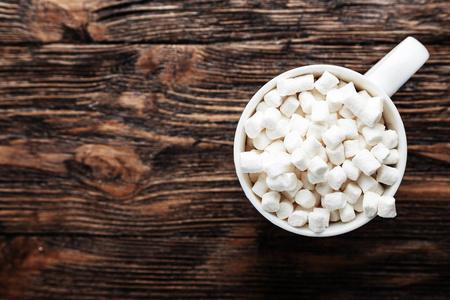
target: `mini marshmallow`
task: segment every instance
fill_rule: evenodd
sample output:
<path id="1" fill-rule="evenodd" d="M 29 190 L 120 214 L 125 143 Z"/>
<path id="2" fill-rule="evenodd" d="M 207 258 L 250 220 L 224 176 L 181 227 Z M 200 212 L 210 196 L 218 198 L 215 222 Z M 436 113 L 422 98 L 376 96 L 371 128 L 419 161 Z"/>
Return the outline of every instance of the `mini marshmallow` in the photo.
<path id="1" fill-rule="evenodd" d="M 341 192 L 335 192 L 325 195 L 323 199 L 323 203 L 324 207 L 330 211 L 343 208 L 347 201 L 346 195 Z"/>
<path id="2" fill-rule="evenodd" d="M 289 96 L 283 103 L 280 108 L 280 111 L 287 117 L 291 117 L 295 112 L 299 106 L 300 104 L 296 97 L 294 96 Z"/>
<path id="3" fill-rule="evenodd" d="M 307 172 L 303 172 L 300 177 L 301 180 L 303 184 L 303 188 L 306 189 L 310 190 L 314 190 L 315 186 L 315 185 L 310 182 L 308 178 Z"/>
<path id="4" fill-rule="evenodd" d="M 330 113 L 328 118 L 326 122 L 328 124 L 328 128 L 329 127 L 337 123 L 338 119 L 339 118 L 337 113 L 335 111 L 334 113 Z"/>
<path id="5" fill-rule="evenodd" d="M 345 139 L 357 139 L 359 135 L 358 132 L 357 128 L 356 121 L 352 119 L 341 119 L 337 120 L 337 125 L 343 132 L 345 136 Z"/>
<path id="6" fill-rule="evenodd" d="M 383 163 L 385 159 L 389 156 L 390 152 L 390 151 L 383 143 L 379 143 L 370 150 L 370 151 L 374 156 L 380 163 Z"/>
<path id="7" fill-rule="evenodd" d="M 275 140 L 264 149 L 264 152 L 271 153 L 287 152 L 285 151 L 287 150 L 283 141 L 281 140 Z"/>
<path id="8" fill-rule="evenodd" d="M 353 119 L 355 116 L 348 107 L 344 106 L 337 112 L 344 118 L 347 119 Z"/>
<path id="9" fill-rule="evenodd" d="M 261 132 L 263 129 L 262 123 L 264 114 L 261 112 L 256 112 L 253 116 L 246 120 L 244 126 L 245 132 L 249 138 L 254 138 L 258 136 Z"/>
<path id="10" fill-rule="evenodd" d="M 298 130 L 294 130 L 294 131 L 289 132 L 284 139 L 284 145 L 286 150 L 290 153 L 292 153 L 295 149 L 300 148 L 300 147 L 303 143 L 303 140 L 299 131 Z"/>
<path id="11" fill-rule="evenodd" d="M 277 125 L 281 118 L 281 114 L 279 110 L 273 107 L 268 107 L 263 114 L 262 121 L 262 126 L 268 129 L 275 129 Z"/>
<path id="12" fill-rule="evenodd" d="M 330 222 L 336 222 L 340 220 L 340 217 L 339 210 L 333 210 L 335 211 L 331 211 L 330 214 Z"/>
<path id="13" fill-rule="evenodd" d="M 306 138 L 306 139 L 303 143 L 302 148 L 309 158 L 313 158 L 316 154 L 320 147 L 322 146 L 320 142 L 313 136 L 310 136 Z"/>
<path id="14" fill-rule="evenodd" d="M 272 141 L 271 139 L 267 137 L 266 130 L 263 130 L 257 137 L 253 139 L 253 143 L 256 149 L 260 150 L 264 150 Z"/>
<path id="15" fill-rule="evenodd" d="M 331 149 L 328 147 L 326 147 L 326 151 L 330 162 L 336 165 L 341 165 L 345 160 L 345 155 L 344 148 L 343 144 L 339 144 L 335 149 Z"/>
<path id="16" fill-rule="evenodd" d="M 369 103 L 359 115 L 358 117 L 360 118 L 362 122 L 364 122 L 367 126 L 371 127 L 375 126 L 381 118 L 382 114 L 382 111 L 378 110 L 376 106 L 378 106 L 378 104 L 371 103 L 373 102 L 369 100 L 370 101 L 366 101 Z"/>
<path id="17" fill-rule="evenodd" d="M 324 101 L 317 101 L 312 104 L 311 121 L 316 122 L 326 122 L 329 116 L 328 104 Z"/>
<path id="18" fill-rule="evenodd" d="M 350 182 L 346 187 L 343 193 L 347 196 L 347 202 L 349 202 L 351 204 L 355 204 L 361 195 L 362 194 L 362 190 L 360 188 L 356 183 L 352 182 Z"/>
<path id="19" fill-rule="evenodd" d="M 342 94 L 342 101 L 345 107 L 347 107 L 354 115 L 359 116 L 365 108 L 366 106 L 366 101 L 362 96 L 357 93 L 353 83 L 351 81 L 350 83 L 340 89 L 340 90 Z"/>
<path id="20" fill-rule="evenodd" d="M 340 209 L 339 210 L 340 217 L 342 222 L 349 222 L 355 219 L 355 212 L 353 207 L 350 203 L 346 203 L 344 207 Z"/>
<path id="21" fill-rule="evenodd" d="M 376 215 L 377 213 L 378 208 L 378 204 L 379 202 L 381 197 L 375 193 L 372 192 L 368 192 L 364 194 L 363 203 L 363 210 L 364 212 L 367 217 L 372 217 Z"/>
<path id="22" fill-rule="evenodd" d="M 382 165 L 378 171 L 377 174 L 377 181 L 384 184 L 389 185 L 393 185 L 399 178 L 399 171 L 395 168 L 384 165 Z"/>
<path id="23" fill-rule="evenodd" d="M 381 194 L 382 196 L 384 192 L 384 188 L 379 182 L 376 187 L 373 191 L 375 193 L 381 196 Z"/>
<path id="24" fill-rule="evenodd" d="M 366 125 L 360 118 L 356 118 L 356 124 L 358 133 L 362 133 L 362 130 L 365 126 L 366 128 Z"/>
<path id="25" fill-rule="evenodd" d="M 311 92 L 311 93 L 317 102 L 318 101 L 324 101 L 326 100 L 326 96 L 319 92 L 318 90 L 314 89 Z"/>
<path id="26" fill-rule="evenodd" d="M 287 223 L 288 221 L 288 224 L 294 227 L 300 227 L 306 224 L 308 217 L 308 212 L 298 209 L 300 210 L 295 210 L 289 217 Z"/>
<path id="27" fill-rule="evenodd" d="M 329 225 L 330 219 L 330 213 L 327 209 L 315 207 L 313 210 L 314 213 L 318 213 L 323 215 L 324 216 L 325 226 L 326 227 L 330 226 Z"/>
<path id="28" fill-rule="evenodd" d="M 383 143 L 388 149 L 392 149 L 398 146 L 398 135 L 396 131 L 394 130 L 387 130 L 382 133 L 383 139 Z"/>
<path id="29" fill-rule="evenodd" d="M 304 171 L 308 168 L 310 160 L 303 149 L 304 148 L 298 148 L 292 152 L 291 159 L 292 164 L 294 164 L 299 170 Z"/>
<path id="30" fill-rule="evenodd" d="M 314 136 L 318 141 L 322 141 L 322 135 L 328 128 L 328 123 L 324 122 L 312 122 L 309 127 L 307 132 L 306 137 Z"/>
<path id="31" fill-rule="evenodd" d="M 326 100 L 330 112 L 335 112 L 339 111 L 342 106 L 342 94 L 340 90 L 336 88 L 329 90 L 326 96 Z"/>
<path id="32" fill-rule="evenodd" d="M 354 210 L 357 212 L 363 212 L 363 200 L 364 196 L 362 194 L 358 199 L 356 203 L 353 206 Z"/>
<path id="33" fill-rule="evenodd" d="M 308 215 L 308 219 L 309 223 L 308 226 L 310 230 L 316 233 L 319 233 L 324 231 L 325 229 L 325 218 L 324 214 L 316 212 L 310 212 Z"/>
<path id="34" fill-rule="evenodd" d="M 285 219 L 289 217 L 294 210 L 293 204 L 288 200 L 286 199 L 284 199 L 280 201 L 280 205 L 279 210 L 276 211 L 276 213 L 277 217 L 281 219 Z"/>
<path id="35" fill-rule="evenodd" d="M 373 178 L 373 177 L 362 174 L 361 174 L 357 180 L 357 183 L 364 193 L 371 191 L 374 191 L 377 187 L 378 182 Z"/>
<path id="36" fill-rule="evenodd" d="M 293 166 L 291 162 L 291 155 L 285 152 L 280 152 L 270 153 L 266 152 L 261 155 L 263 162 L 263 171 L 267 173 L 268 177 L 273 178 L 278 176 L 282 174 L 282 173 L 293 172 Z"/>
<path id="37" fill-rule="evenodd" d="M 298 192 L 303 186 L 303 182 L 297 179 L 297 183 L 295 188 L 293 190 L 283 191 L 282 194 L 292 202 L 295 200 L 295 196 Z"/>
<path id="38" fill-rule="evenodd" d="M 390 149 L 390 154 L 388 156 L 384 161 L 384 164 L 392 165 L 397 163 L 399 159 L 399 154 L 397 149 L 392 149 L 391 151 Z"/>
<path id="39" fill-rule="evenodd" d="M 297 178 L 295 174 L 296 173 L 284 173 L 282 174 L 277 176 L 273 178 L 267 177 L 266 182 L 268 187 L 272 190 L 281 192 L 284 191 L 292 190 L 296 187 L 298 179 Z"/>
<path id="40" fill-rule="evenodd" d="M 343 140 L 344 142 L 345 136 L 345 132 L 339 127 L 335 125 L 332 125 L 328 130 L 323 133 L 322 138 L 323 141 L 327 147 L 327 148 L 331 149 L 335 149 L 338 145 L 340 145 Z"/>
<path id="41" fill-rule="evenodd" d="M 261 205 L 263 210 L 267 212 L 276 212 L 280 207 L 280 201 L 281 197 L 279 193 L 274 191 L 271 191 L 266 193 L 262 196 Z"/>
<path id="42" fill-rule="evenodd" d="M 373 156 L 373 154 L 366 149 L 364 149 L 357 154 L 356 154 L 352 161 L 356 167 L 360 169 L 364 174 L 369 176 L 376 172 L 381 165 L 379 161 Z"/>
<path id="43" fill-rule="evenodd" d="M 263 169 L 263 162 L 262 158 L 259 153 L 252 151 L 248 151 L 250 152 L 241 152 L 240 155 L 240 163 L 241 171 L 244 173 L 257 173 L 262 171 Z"/>
<path id="44" fill-rule="evenodd" d="M 257 180 L 254 184 L 252 188 L 252 190 L 257 196 L 261 197 L 267 192 L 268 188 L 266 181 L 267 175 L 261 172 Z"/>
<path id="45" fill-rule="evenodd" d="M 323 175 L 328 171 L 328 167 L 326 163 L 321 159 L 319 157 L 315 156 L 309 163 L 308 170 L 310 172 L 314 175 L 319 176 Z"/>
<path id="46" fill-rule="evenodd" d="M 360 175 L 361 171 L 355 166 L 351 160 L 346 159 L 342 165 L 342 168 L 346 174 L 348 179 L 355 181 L 357 180 Z"/>
<path id="47" fill-rule="evenodd" d="M 266 109 L 270 107 L 268 105 L 265 101 L 261 101 L 257 106 L 256 108 L 256 112 L 260 112 L 264 113 Z"/>
<path id="48" fill-rule="evenodd" d="M 358 140 L 348 140 L 343 143 L 344 147 L 345 156 L 346 158 L 350 158 L 354 156 L 361 151 L 360 145 L 360 141 Z"/>
<path id="49" fill-rule="evenodd" d="M 295 196 L 295 202 L 305 208 L 310 208 L 314 207 L 316 202 L 316 198 L 314 194 L 309 190 L 305 189 L 302 189 L 298 191 L 298 192 Z"/>
<path id="50" fill-rule="evenodd" d="M 339 82 L 339 79 L 327 71 L 325 71 L 320 78 L 316 81 L 314 85 L 317 90 L 324 95 L 326 95 L 332 88 L 336 87 Z"/>
<path id="51" fill-rule="evenodd" d="M 291 118 L 289 122 L 289 125 L 290 131 L 298 131 L 302 137 L 306 136 L 306 134 L 310 125 L 310 120 L 308 120 L 297 114 L 294 114 Z"/>
<path id="52" fill-rule="evenodd" d="M 385 218 L 394 218 L 397 214 L 396 212 L 395 201 L 394 197 L 387 196 L 383 196 L 379 199 L 378 206 L 378 216 Z"/>
<path id="53" fill-rule="evenodd" d="M 365 99 L 370 99 L 371 97 L 367 91 L 366 90 L 362 90 L 357 93 Z"/>
<path id="54" fill-rule="evenodd" d="M 339 166 L 337 166 L 328 172 L 328 182 L 331 188 L 335 190 L 339 190 L 341 186 L 347 179 L 347 177 L 345 171 Z"/>
<path id="55" fill-rule="evenodd" d="M 327 181 L 327 177 L 328 173 L 326 173 L 322 175 L 316 175 L 311 172 L 308 169 L 307 173 L 308 179 L 312 184 L 315 184 Z"/>
<path id="56" fill-rule="evenodd" d="M 276 139 L 284 137 L 289 133 L 289 119 L 285 117 L 282 117 L 277 123 L 275 128 L 273 129 L 266 129 L 266 133 L 269 138 L 273 140 Z"/>
<path id="57" fill-rule="evenodd" d="M 311 114 L 313 102 L 314 104 L 316 101 L 313 95 L 309 92 L 301 92 L 298 97 L 300 104 L 300 105 L 302 109 L 305 114 Z"/>
<path id="58" fill-rule="evenodd" d="M 264 100 L 266 104 L 270 107 L 275 107 L 273 108 L 280 106 L 283 100 L 283 98 L 276 89 L 273 89 L 267 93 L 264 97 Z"/>
<path id="59" fill-rule="evenodd" d="M 323 160 L 324 162 L 328 162 L 328 155 L 327 155 L 325 147 L 321 146 L 318 151 L 317 150 L 316 156 Z"/>
<path id="60" fill-rule="evenodd" d="M 277 89 L 278 93 L 282 96 L 292 95 L 297 93 L 300 92 L 308 90 L 313 89 L 314 85 L 314 76 L 311 74 L 307 74 L 309 75 L 305 75 L 293 78 L 283 78 L 278 81 L 277 85 Z"/>
<path id="61" fill-rule="evenodd" d="M 369 145 L 373 146 L 383 141 L 383 133 L 385 126 L 381 124 L 377 124 L 373 127 L 366 127 L 362 129 L 362 133 L 365 140 Z"/>
<path id="62" fill-rule="evenodd" d="M 366 149 L 370 151 L 372 147 L 372 146 L 369 145 L 366 141 L 362 135 L 359 135 L 358 137 L 359 145 L 360 149 Z"/>
<path id="63" fill-rule="evenodd" d="M 326 181 L 327 182 L 322 182 L 317 184 L 315 188 L 318 193 L 322 196 L 326 196 L 325 195 L 330 193 L 334 191 L 333 190 L 330 186 L 328 182 Z"/>

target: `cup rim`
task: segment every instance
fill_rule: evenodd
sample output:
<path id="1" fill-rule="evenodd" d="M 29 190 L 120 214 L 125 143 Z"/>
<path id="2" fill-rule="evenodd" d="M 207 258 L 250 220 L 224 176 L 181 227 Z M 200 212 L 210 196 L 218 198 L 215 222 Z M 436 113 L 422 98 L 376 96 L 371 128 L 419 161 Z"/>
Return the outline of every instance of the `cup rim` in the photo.
<path id="1" fill-rule="evenodd" d="M 378 96 L 384 99 L 383 117 L 385 117 L 385 112 L 389 111 L 390 120 L 391 126 L 386 127 L 394 127 L 399 137 L 399 142 L 397 148 L 399 155 L 399 162 L 395 165 L 399 172 L 399 178 L 395 184 L 385 189 L 384 196 L 394 196 L 400 185 L 406 168 L 407 152 L 407 145 L 406 134 L 401 117 L 395 105 L 388 95 L 363 75 L 353 70 L 343 67 L 325 64 L 318 64 L 304 66 L 292 69 L 282 73 L 272 79 L 262 86 L 253 96 L 244 108 L 238 123 L 235 134 L 233 151 L 236 173 L 241 186 L 247 198 L 261 215 L 275 225 L 290 232 L 300 235 L 312 237 L 329 237 L 343 234 L 354 230 L 361 227 L 370 221 L 375 217 L 368 217 L 363 213 L 357 213 L 356 218 L 348 223 L 343 223 L 340 221 L 333 223 L 321 233 L 316 233 L 310 230 L 305 225 L 301 227 L 293 227 L 288 224 L 286 220 L 281 220 L 274 214 L 262 210 L 260 198 L 255 195 L 251 189 L 252 185 L 249 178 L 248 174 L 240 172 L 239 154 L 245 150 L 246 136 L 244 129 L 244 123 L 254 112 L 258 103 L 262 101 L 263 97 L 267 92 L 276 87 L 278 80 L 282 78 L 287 78 L 310 74 L 319 75 L 327 71 L 337 76 L 338 78 L 348 82 L 352 81 L 357 88 L 367 90 L 371 96 Z M 396 123 L 392 126 L 392 121 Z"/>

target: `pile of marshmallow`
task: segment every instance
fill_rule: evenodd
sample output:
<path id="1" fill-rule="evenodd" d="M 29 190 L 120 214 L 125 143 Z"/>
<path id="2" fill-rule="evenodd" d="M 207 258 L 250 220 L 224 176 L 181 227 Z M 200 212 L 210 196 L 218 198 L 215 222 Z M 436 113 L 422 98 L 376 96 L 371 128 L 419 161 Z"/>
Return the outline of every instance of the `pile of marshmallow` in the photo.
<path id="1" fill-rule="evenodd" d="M 364 90 L 357 91 L 353 83 L 341 81 L 326 70 L 317 80 L 310 74 L 292 78 L 279 79 L 276 87 L 267 93 L 258 105 L 254 114 L 246 120 L 244 128 L 247 135 L 246 150 L 240 154 L 240 168 L 243 173 L 248 173 L 253 184 L 252 190 L 261 200 L 261 206 L 264 211 L 272 213 L 294 227 L 308 226 L 313 232 L 323 232 L 330 222 L 349 222 L 355 219 L 356 213 L 364 212 L 368 217 L 378 216 L 388 218 L 396 217 L 395 201 L 394 197 L 382 196 L 385 186 L 393 185 L 399 178 L 399 171 L 393 166 L 398 162 L 399 154 L 397 150 L 398 138 L 397 131 L 386 129 L 382 115 L 383 109 L 383 99 L 379 97 L 372 97 Z"/>

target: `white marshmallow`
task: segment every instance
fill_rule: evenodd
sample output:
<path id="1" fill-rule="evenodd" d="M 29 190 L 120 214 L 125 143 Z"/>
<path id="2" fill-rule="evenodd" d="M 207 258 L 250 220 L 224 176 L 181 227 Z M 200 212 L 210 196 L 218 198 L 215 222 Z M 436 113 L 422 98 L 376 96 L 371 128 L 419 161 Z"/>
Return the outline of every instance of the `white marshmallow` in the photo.
<path id="1" fill-rule="evenodd" d="M 254 184 L 252 188 L 252 190 L 257 196 L 261 197 L 267 192 L 268 188 L 266 181 L 267 175 L 261 172 L 257 180 Z"/>
<path id="2" fill-rule="evenodd" d="M 296 148 L 292 153 L 291 157 L 291 161 L 299 170 L 304 171 L 308 168 L 310 160 L 302 148 Z"/>
<path id="3" fill-rule="evenodd" d="M 263 210 L 267 212 L 276 212 L 280 207 L 280 201 L 281 197 L 279 193 L 274 191 L 269 191 L 262 196 L 261 205 Z"/>
<path id="4" fill-rule="evenodd" d="M 303 117 L 297 114 L 294 114 L 291 118 L 289 122 L 290 131 L 298 131 L 302 137 L 306 136 L 306 134 L 311 122 Z"/>
<path id="5" fill-rule="evenodd" d="M 298 97 L 300 104 L 300 105 L 302 109 L 305 114 L 311 114 L 313 102 L 314 104 L 316 101 L 313 95 L 309 92 L 301 92 Z"/>
<path id="6" fill-rule="evenodd" d="M 273 129 L 266 129 L 266 133 L 269 138 L 273 140 L 276 139 L 284 137 L 288 134 L 290 130 L 289 125 L 289 119 L 285 117 L 282 117 L 277 123 L 275 128 Z"/>
<path id="7" fill-rule="evenodd" d="M 261 155 L 263 162 L 263 171 L 267 173 L 268 177 L 273 178 L 278 176 L 282 174 L 282 173 L 293 172 L 294 168 L 291 161 L 291 155 L 285 152 L 277 152 L 273 153 L 265 152 Z"/>
<path id="8" fill-rule="evenodd" d="M 295 112 L 299 106 L 300 104 L 296 97 L 294 96 L 289 96 L 283 103 L 280 107 L 280 111 L 287 117 L 291 117 Z"/>
<path id="9" fill-rule="evenodd" d="M 394 197 L 384 196 L 383 196 L 379 199 L 378 208 L 378 216 L 385 218 L 394 218 L 397 214 L 396 212 L 395 201 Z"/>
<path id="10" fill-rule="evenodd" d="M 345 158 L 345 155 L 344 148 L 343 144 L 339 144 L 335 149 L 331 149 L 328 147 L 326 147 L 326 151 L 330 162 L 336 165 L 340 165 L 344 162 Z"/>
<path id="11" fill-rule="evenodd" d="M 373 146 L 383 141 L 383 133 L 385 126 L 381 124 L 377 123 L 374 127 L 365 127 L 362 129 L 362 133 L 365 140 L 369 145 Z"/>
<path id="12" fill-rule="evenodd" d="M 307 172 L 303 172 L 301 175 L 301 180 L 303 184 L 303 188 L 306 189 L 310 190 L 314 190 L 315 186 L 315 185 L 310 182 L 308 178 Z"/>
<path id="13" fill-rule="evenodd" d="M 324 101 L 326 100 L 326 96 L 319 92 L 318 90 L 314 89 L 311 92 L 311 93 L 317 102 L 318 101 Z"/>
<path id="14" fill-rule="evenodd" d="M 385 159 L 389 156 L 390 152 L 390 151 L 383 143 L 379 143 L 370 150 L 370 151 L 374 156 L 380 163 L 383 163 Z"/>
<path id="15" fill-rule="evenodd" d="M 395 130 L 387 130 L 382 133 L 383 138 L 383 143 L 388 149 L 392 149 L 398 146 L 398 135 Z"/>
<path id="16" fill-rule="evenodd" d="M 277 217 L 281 219 L 285 219 L 289 217 L 294 210 L 293 204 L 288 200 L 287 199 L 283 199 L 280 201 L 280 205 L 279 210 L 276 211 L 276 213 Z"/>
<path id="17" fill-rule="evenodd" d="M 308 170 L 307 172 L 308 180 L 313 184 L 315 184 L 327 181 L 327 173 L 326 173 L 322 175 L 315 175 Z"/>
<path id="18" fill-rule="evenodd" d="M 379 200 L 382 197 L 372 192 L 368 192 L 364 194 L 363 203 L 363 210 L 364 212 L 367 217 L 372 217 L 376 215 L 377 213 Z"/>
<path id="19" fill-rule="evenodd" d="M 302 210 L 298 209 L 300 210 L 295 210 L 289 217 L 287 223 L 288 221 L 288 224 L 294 227 L 300 227 L 306 224 L 306 223 L 308 219 L 308 212 L 303 210 Z"/>
<path id="20" fill-rule="evenodd" d="M 283 191 L 287 191 L 292 190 L 296 187 L 298 179 L 297 178 L 295 174 L 296 173 L 284 173 L 282 174 L 277 176 L 273 178 L 267 177 L 266 182 L 268 187 L 272 190 L 281 192 Z"/>
<path id="21" fill-rule="evenodd" d="M 309 127 L 307 132 L 306 137 L 314 136 L 318 141 L 322 141 L 322 134 L 326 131 L 328 127 L 328 123 L 324 122 L 312 122 Z"/>
<path id="22" fill-rule="evenodd" d="M 320 78 L 316 81 L 314 85 L 317 90 L 324 95 L 326 95 L 332 88 L 336 87 L 339 82 L 339 79 L 327 71 L 325 71 Z"/>
<path id="23" fill-rule="evenodd" d="M 344 134 L 346 139 L 357 139 L 359 134 L 358 133 L 356 123 L 356 121 L 352 119 L 341 119 L 337 120 L 337 126 L 342 130 Z"/>
<path id="24" fill-rule="evenodd" d="M 318 193 L 322 196 L 326 196 L 324 195 L 331 193 L 333 190 L 330 186 L 328 182 L 320 182 L 322 183 L 318 183 L 315 188 Z"/>
<path id="25" fill-rule="evenodd" d="M 321 214 L 324 216 L 325 226 L 326 227 L 330 226 L 329 225 L 330 219 L 330 211 L 324 208 L 320 208 L 316 207 L 313 210 L 313 212 Z"/>
<path id="26" fill-rule="evenodd" d="M 341 192 L 336 192 L 325 195 L 323 199 L 323 203 L 324 207 L 330 211 L 336 210 L 344 207 L 347 201 L 347 199 L 346 195 Z"/>
<path id="27" fill-rule="evenodd" d="M 364 196 L 362 194 L 358 199 L 356 203 L 353 206 L 354 210 L 357 212 L 363 212 L 363 200 Z"/>
<path id="28" fill-rule="evenodd" d="M 308 167 L 308 171 L 312 173 L 314 175 L 320 176 L 325 174 L 328 170 L 328 166 L 327 165 L 323 160 L 316 156 L 313 158 L 312 158 L 310 162 Z"/>
<path id="29" fill-rule="evenodd" d="M 275 129 L 277 125 L 281 118 L 281 114 L 279 110 L 273 107 L 268 107 L 263 114 L 262 119 L 262 126 L 268 129 Z"/>
<path id="30" fill-rule="evenodd" d="M 355 116 L 348 107 L 344 106 L 337 112 L 344 118 L 347 119 L 353 119 Z"/>
<path id="31" fill-rule="evenodd" d="M 313 158 L 316 154 L 320 147 L 322 146 L 320 142 L 313 136 L 310 136 L 306 138 L 302 145 L 302 148 L 309 158 Z"/>
<path id="32" fill-rule="evenodd" d="M 356 122 L 357 130 L 359 133 L 362 133 L 362 130 L 365 126 L 366 128 L 366 124 L 359 118 L 356 118 Z"/>
<path id="33" fill-rule="evenodd" d="M 330 113 L 328 118 L 326 122 L 328 125 L 329 128 L 331 126 L 337 124 L 338 118 L 339 118 L 337 113 L 335 111 L 334 113 Z"/>
<path id="34" fill-rule="evenodd" d="M 384 184 L 388 185 L 392 185 L 398 181 L 399 177 L 399 171 L 395 168 L 384 165 L 382 165 L 378 171 L 377 174 L 377 181 Z"/>
<path id="35" fill-rule="evenodd" d="M 376 172 L 381 165 L 379 161 L 373 156 L 373 154 L 366 149 L 364 149 L 357 154 L 356 154 L 352 161 L 356 167 L 360 169 L 364 174 L 369 176 Z"/>
<path id="36" fill-rule="evenodd" d="M 396 164 L 398 162 L 399 158 L 399 154 L 397 149 L 391 149 L 390 152 L 389 156 L 384 160 L 384 164 L 390 164 L 388 165 Z"/>
<path id="37" fill-rule="evenodd" d="M 325 162 L 328 162 L 328 155 L 327 155 L 325 147 L 321 146 L 318 151 L 317 150 L 316 156 L 320 158 Z"/>
<path id="38" fill-rule="evenodd" d="M 261 112 L 256 112 L 254 115 L 245 121 L 244 129 L 248 137 L 253 138 L 257 137 L 261 132 L 263 129 L 262 122 L 264 114 Z"/>
<path id="39" fill-rule="evenodd" d="M 298 192 L 303 186 L 303 182 L 297 179 L 297 182 L 296 187 L 292 190 L 287 191 L 283 191 L 282 194 L 292 202 L 295 200 L 295 196 Z"/>
<path id="40" fill-rule="evenodd" d="M 343 98 L 342 99 L 343 104 L 351 111 L 354 115 L 359 116 L 365 108 L 367 103 L 367 102 L 362 96 L 357 93 L 353 83 L 351 81 L 350 83 L 340 89 Z"/>
<path id="41" fill-rule="evenodd" d="M 262 101 L 257 105 L 256 110 L 257 112 L 261 112 L 264 113 L 267 108 L 269 108 L 268 104 L 264 101 Z"/>
<path id="42" fill-rule="evenodd" d="M 375 193 L 381 196 L 381 194 L 382 196 L 384 192 L 384 188 L 379 182 L 376 187 L 373 191 Z"/>
<path id="43" fill-rule="evenodd" d="M 253 139 L 253 143 L 256 149 L 260 150 L 264 150 L 272 141 L 271 139 L 267 137 L 266 130 L 263 130 L 257 137 Z"/>
<path id="44" fill-rule="evenodd" d="M 277 89 L 278 93 L 282 96 L 293 95 L 299 92 L 309 90 L 314 88 L 314 76 L 311 74 L 307 74 L 309 75 L 305 75 L 293 78 L 284 78 L 279 80 L 277 84 Z"/>
<path id="45" fill-rule="evenodd" d="M 340 90 L 336 88 L 334 88 L 329 91 L 328 92 L 326 96 L 326 100 L 330 112 L 335 112 L 339 111 L 342 106 L 342 94 Z"/>
<path id="46" fill-rule="evenodd" d="M 310 212 L 308 215 L 308 222 L 309 222 L 308 226 L 310 230 L 316 233 L 320 233 L 324 231 L 325 229 L 325 217 L 322 213 L 314 212 Z"/>
<path id="47" fill-rule="evenodd" d="M 303 207 L 308 209 L 314 207 L 316 202 L 316 198 L 314 194 L 309 190 L 305 189 L 300 189 L 295 196 L 295 202 Z"/>
<path id="48" fill-rule="evenodd" d="M 362 90 L 357 93 L 365 99 L 370 99 L 371 97 L 367 91 L 366 90 Z"/>
<path id="49" fill-rule="evenodd" d="M 262 158 L 259 153 L 252 151 L 248 151 L 250 152 L 241 152 L 240 155 L 240 163 L 241 171 L 244 173 L 257 173 L 262 171 L 263 169 L 263 162 Z"/>
<path id="50" fill-rule="evenodd" d="M 366 106 L 363 111 L 359 114 L 359 117 L 367 126 L 372 127 L 376 124 L 378 123 L 382 116 L 382 108 L 383 104 L 382 103 L 382 99 L 379 97 L 375 97 L 368 100 Z"/>
<path id="51" fill-rule="evenodd" d="M 351 180 L 356 181 L 360 175 L 361 171 L 355 166 L 351 160 L 346 159 L 342 165 L 342 167 L 347 176 L 347 178 Z"/>
<path id="52" fill-rule="evenodd" d="M 264 152 L 273 153 L 286 152 L 286 150 L 287 150 L 283 141 L 281 140 L 275 140 L 264 149 Z"/>
<path id="53" fill-rule="evenodd" d="M 329 171 L 328 176 L 328 182 L 331 188 L 335 190 L 339 190 L 341 186 L 347 179 L 346 173 L 345 172 L 340 166 L 336 166 L 331 170 Z"/>
<path id="54" fill-rule="evenodd" d="M 328 120 L 329 115 L 328 104 L 324 101 L 317 101 L 312 104 L 311 121 L 316 122 L 324 122 Z"/>
<path id="55" fill-rule="evenodd" d="M 294 131 L 289 132 L 284 139 L 284 145 L 286 150 L 290 153 L 292 153 L 295 149 L 300 148 L 300 147 L 303 143 L 303 140 L 301 134 L 298 130 L 294 130 Z"/>
<path id="56" fill-rule="evenodd" d="M 344 147 L 345 157 L 348 158 L 355 156 L 355 155 L 361 151 L 360 145 L 360 141 L 358 140 L 348 140 L 343 143 Z"/>
<path id="57" fill-rule="evenodd" d="M 339 210 L 340 217 L 342 222 L 349 222 L 355 219 L 355 212 L 353 207 L 352 204 L 348 203 L 346 203 L 344 207 L 340 209 Z"/>
<path id="58" fill-rule="evenodd" d="M 364 193 L 371 191 L 374 191 L 377 187 L 378 182 L 373 178 L 373 177 L 362 174 L 361 174 L 357 180 L 357 183 Z"/>
<path id="59" fill-rule="evenodd" d="M 362 190 L 360 188 L 356 183 L 352 182 L 346 186 L 346 187 L 343 193 L 347 196 L 347 201 L 352 204 L 355 204 L 361 195 L 362 194 Z"/>
<path id="60" fill-rule="evenodd" d="M 340 220 L 340 217 L 339 210 L 333 210 L 335 211 L 331 211 L 330 214 L 330 222 L 336 222 Z"/>
<path id="61" fill-rule="evenodd" d="M 370 151 L 372 147 L 373 146 L 368 145 L 366 141 L 362 135 L 359 135 L 358 139 L 360 147 L 360 149 L 366 149 Z"/>
<path id="62" fill-rule="evenodd" d="M 328 130 L 323 133 L 322 138 L 323 141 L 327 147 L 327 148 L 331 149 L 335 149 L 338 145 L 340 145 L 342 141 L 344 141 L 345 137 L 345 133 L 344 132 L 341 128 L 336 125 L 332 125 Z"/>
<path id="63" fill-rule="evenodd" d="M 267 93 L 264 97 L 264 100 L 269 107 L 276 107 L 280 106 L 283 100 L 283 98 L 276 89 L 273 89 Z"/>

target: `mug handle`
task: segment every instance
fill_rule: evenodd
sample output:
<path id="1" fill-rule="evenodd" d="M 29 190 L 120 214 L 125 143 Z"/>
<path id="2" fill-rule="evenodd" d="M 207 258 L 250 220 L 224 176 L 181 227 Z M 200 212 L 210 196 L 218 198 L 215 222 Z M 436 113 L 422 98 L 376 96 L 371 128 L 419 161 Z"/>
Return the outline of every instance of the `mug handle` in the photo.
<path id="1" fill-rule="evenodd" d="M 429 53 L 423 44 L 413 37 L 408 37 L 400 43 L 363 75 L 366 77 L 382 90 L 390 97 L 407 81 L 416 73 L 429 58 Z"/>

